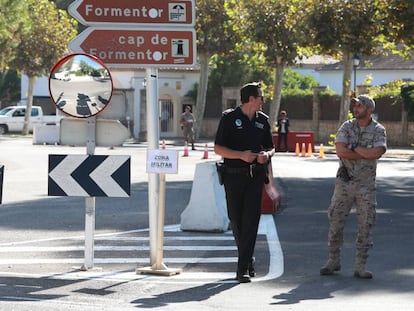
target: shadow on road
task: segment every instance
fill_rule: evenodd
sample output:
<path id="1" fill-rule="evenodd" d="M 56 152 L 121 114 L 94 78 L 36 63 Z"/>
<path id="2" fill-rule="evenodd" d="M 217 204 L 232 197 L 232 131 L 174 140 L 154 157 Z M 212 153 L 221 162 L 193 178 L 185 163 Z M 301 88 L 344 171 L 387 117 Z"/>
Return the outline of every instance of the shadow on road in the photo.
<path id="1" fill-rule="evenodd" d="M 197 301 L 199 302 L 207 300 L 213 296 L 230 289 L 238 284 L 231 280 L 222 280 L 216 283 L 211 283 L 191 288 L 158 294 L 150 298 L 144 298 L 133 301 L 131 303 L 135 304 L 137 308 L 155 308 L 167 306 L 171 304 L 188 302 L 191 301 Z M 229 281 L 228 283 L 225 281 Z"/>

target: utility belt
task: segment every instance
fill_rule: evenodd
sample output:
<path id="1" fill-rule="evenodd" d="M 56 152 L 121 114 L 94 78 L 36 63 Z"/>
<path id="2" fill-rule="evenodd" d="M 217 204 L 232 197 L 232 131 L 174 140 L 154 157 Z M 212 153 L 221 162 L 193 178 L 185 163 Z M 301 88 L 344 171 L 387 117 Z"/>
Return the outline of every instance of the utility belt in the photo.
<path id="1" fill-rule="evenodd" d="M 231 174 L 235 174 L 248 175 L 253 178 L 255 172 L 257 173 L 258 171 L 263 169 L 261 165 L 256 164 L 252 164 L 246 167 L 225 167 L 225 173 Z"/>
<path id="2" fill-rule="evenodd" d="M 217 162 L 216 165 L 220 184 L 222 185 L 224 181 L 224 176 L 228 174 L 229 175 L 240 175 L 249 176 L 252 178 L 261 174 L 265 174 L 265 181 L 266 185 L 269 181 L 268 176 L 268 165 L 266 164 L 260 164 L 254 163 L 244 167 L 231 167 L 227 166 L 222 162 Z"/>

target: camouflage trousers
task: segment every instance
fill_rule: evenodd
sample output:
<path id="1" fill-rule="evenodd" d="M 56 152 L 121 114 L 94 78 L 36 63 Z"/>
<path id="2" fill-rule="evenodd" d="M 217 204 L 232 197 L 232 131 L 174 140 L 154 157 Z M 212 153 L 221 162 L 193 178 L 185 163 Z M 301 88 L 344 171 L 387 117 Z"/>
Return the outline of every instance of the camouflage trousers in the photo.
<path id="1" fill-rule="evenodd" d="M 344 229 L 347 218 L 354 204 L 356 208 L 358 227 L 358 233 L 356 241 L 356 249 L 363 251 L 367 251 L 373 244 L 371 230 L 376 220 L 376 196 L 375 181 L 367 183 L 363 183 L 352 180 L 347 182 L 343 181 L 339 178 L 336 178 L 335 188 L 328 211 L 329 225 L 328 244 L 330 251 L 334 252 L 339 251 L 344 241 Z"/>
<path id="2" fill-rule="evenodd" d="M 185 126 L 184 125 L 183 130 L 184 141 L 186 141 L 191 144 L 194 143 L 194 131 L 193 127 Z"/>

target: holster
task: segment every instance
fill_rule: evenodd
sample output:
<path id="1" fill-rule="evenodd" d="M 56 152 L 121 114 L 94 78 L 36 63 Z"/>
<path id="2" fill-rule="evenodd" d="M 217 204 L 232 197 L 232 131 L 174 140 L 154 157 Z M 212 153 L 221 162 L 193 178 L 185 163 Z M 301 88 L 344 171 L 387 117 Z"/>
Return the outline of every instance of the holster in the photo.
<path id="1" fill-rule="evenodd" d="M 269 179 L 269 165 L 271 165 L 271 161 L 269 159 L 269 161 L 265 166 L 264 164 L 265 176 L 265 181 L 264 179 L 265 184 L 269 184 L 270 180 Z"/>
<path id="2" fill-rule="evenodd" d="M 224 162 L 223 161 L 219 161 L 215 163 L 217 171 L 218 176 L 219 184 L 222 185 L 224 184 L 225 166 Z"/>
<path id="3" fill-rule="evenodd" d="M 337 172 L 337 177 L 339 177 L 342 181 L 347 182 L 348 182 L 352 179 L 349 175 L 347 168 L 344 166 L 340 166 Z"/>

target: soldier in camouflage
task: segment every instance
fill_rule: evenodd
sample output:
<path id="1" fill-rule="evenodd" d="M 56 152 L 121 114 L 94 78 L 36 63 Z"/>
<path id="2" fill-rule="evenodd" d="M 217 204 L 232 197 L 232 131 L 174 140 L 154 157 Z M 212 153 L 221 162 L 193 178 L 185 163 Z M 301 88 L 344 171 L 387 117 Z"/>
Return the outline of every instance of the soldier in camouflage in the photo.
<path id="1" fill-rule="evenodd" d="M 352 100 L 353 104 L 353 114 L 354 118 L 343 123 L 338 130 L 335 141 L 336 152 L 340 160 L 340 166 L 336 177 L 335 188 L 328 211 L 329 223 L 328 245 L 329 253 L 329 258 L 327 262 L 320 270 L 320 275 L 330 275 L 341 269 L 340 260 L 340 250 L 343 243 L 343 233 L 346 219 L 354 203 L 356 207 L 358 226 L 358 233 L 356 243 L 356 252 L 354 276 L 358 278 L 365 278 L 369 279 L 373 277 L 372 273 L 365 269 L 369 249 L 372 245 L 371 229 L 376 219 L 376 190 L 375 185 L 377 161 L 385 152 L 387 147 L 385 127 L 373 119 L 371 115 L 375 108 L 375 101 L 366 95 L 361 95 Z"/>

